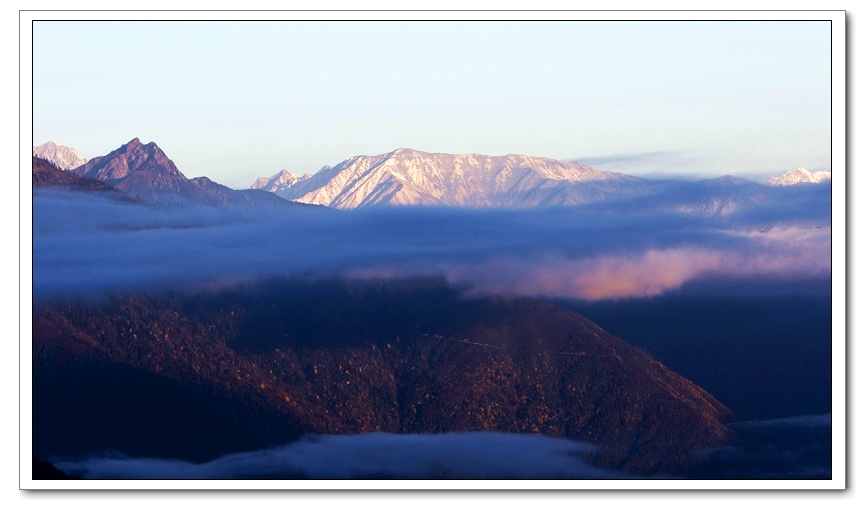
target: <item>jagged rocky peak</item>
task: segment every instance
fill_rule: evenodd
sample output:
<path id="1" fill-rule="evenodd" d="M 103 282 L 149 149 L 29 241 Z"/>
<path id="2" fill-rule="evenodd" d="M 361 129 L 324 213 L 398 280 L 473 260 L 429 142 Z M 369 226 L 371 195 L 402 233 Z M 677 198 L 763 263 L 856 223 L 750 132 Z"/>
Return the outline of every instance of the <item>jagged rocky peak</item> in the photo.
<path id="1" fill-rule="evenodd" d="M 52 163 L 62 170 L 70 170 L 86 163 L 87 159 L 82 157 L 74 148 L 58 144 L 52 141 L 47 142 L 33 147 L 33 156 L 46 160 Z"/>
<path id="2" fill-rule="evenodd" d="M 185 179 L 174 164 L 160 148 L 153 141 L 145 145 L 137 138 L 135 138 L 105 156 L 93 158 L 85 164 L 75 169 L 76 174 L 111 182 L 119 180 L 139 171 L 145 171 L 153 172 L 176 179 Z"/>
<path id="3" fill-rule="evenodd" d="M 771 186 L 783 186 L 804 183 L 817 183 L 831 179 L 831 172 L 827 171 L 818 171 L 812 173 L 803 167 L 799 167 L 790 171 L 779 177 L 772 177 L 767 180 L 767 184 Z"/>
<path id="4" fill-rule="evenodd" d="M 142 145 L 139 138 L 135 137 L 126 144 L 124 144 L 121 148 L 128 150 L 134 149 L 139 147 Z M 155 145 L 151 141 L 149 145 Z"/>
<path id="5" fill-rule="evenodd" d="M 282 182 L 288 181 L 294 179 L 298 179 L 300 176 L 293 173 L 283 168 L 279 173 L 275 174 L 272 178 L 274 178 Z"/>
<path id="6" fill-rule="evenodd" d="M 122 192 L 133 200 L 154 204 L 177 206 L 195 205 L 255 207 L 294 207 L 298 206 L 279 197 L 264 192 L 245 190 L 233 190 L 216 182 L 205 176 L 188 179 L 155 142 L 144 144 L 136 137 L 106 155 L 94 158 L 69 172 L 74 175 L 108 184 L 108 188 Z M 34 183 L 40 179 L 49 185 L 55 182 L 37 173 L 34 162 Z M 64 184 L 71 180 L 67 179 L 59 183 Z M 79 183 L 76 189 L 83 188 Z"/>

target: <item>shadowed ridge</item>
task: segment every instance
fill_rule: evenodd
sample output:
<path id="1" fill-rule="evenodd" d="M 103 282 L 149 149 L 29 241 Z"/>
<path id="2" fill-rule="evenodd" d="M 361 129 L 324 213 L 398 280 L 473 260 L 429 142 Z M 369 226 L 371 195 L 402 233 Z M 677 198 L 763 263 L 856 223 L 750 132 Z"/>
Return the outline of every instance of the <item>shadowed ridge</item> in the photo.
<path id="1" fill-rule="evenodd" d="M 533 299 L 463 299 L 457 291 L 432 280 L 396 282 L 272 282 L 195 295 L 118 297 L 98 306 L 75 303 L 37 307 L 36 315 L 61 316 L 104 350 L 106 359 L 166 378 L 194 393 L 217 396 L 226 413 L 244 423 L 244 437 L 258 437 L 261 447 L 291 440 L 289 431 L 346 434 L 380 431 L 419 433 L 483 430 L 528 434 L 537 433 L 589 442 L 602 448 L 595 461 L 605 467 L 646 474 L 686 469 L 695 451 L 727 445 L 733 436 L 723 423 L 731 413 L 707 392 L 674 373 L 645 353 L 612 336 L 582 316 L 547 302 Z M 227 452 L 216 442 L 209 452 L 213 457 Z M 34 338 L 46 337 L 41 326 L 34 329 Z"/>
<path id="2" fill-rule="evenodd" d="M 261 207 L 267 208 L 280 207 L 298 208 L 300 204 L 295 204 L 266 192 L 254 190 L 234 190 L 217 183 L 206 177 L 188 179 L 153 141 L 143 145 L 137 137 L 107 155 L 94 158 L 73 170 L 74 174 L 108 183 L 131 196 L 152 203 L 166 205 L 195 205 Z"/>

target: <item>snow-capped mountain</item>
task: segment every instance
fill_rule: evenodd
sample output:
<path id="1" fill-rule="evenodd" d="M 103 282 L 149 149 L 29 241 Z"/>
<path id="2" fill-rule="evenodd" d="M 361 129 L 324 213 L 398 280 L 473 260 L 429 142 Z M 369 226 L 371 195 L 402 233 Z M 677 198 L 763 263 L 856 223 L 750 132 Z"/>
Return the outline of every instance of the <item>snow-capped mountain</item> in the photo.
<path id="1" fill-rule="evenodd" d="M 302 176 L 298 176 L 284 169 L 270 178 L 265 177 L 259 178 L 252 184 L 251 189 L 261 189 L 265 191 L 274 192 L 291 187 L 301 181 L 311 177 L 308 173 Z M 322 169 L 329 169 L 329 166 Z"/>
<path id="2" fill-rule="evenodd" d="M 345 209 L 375 205 L 440 205 L 478 207 L 531 207 L 545 205 L 575 205 L 599 200 L 606 196 L 629 194 L 637 196 L 646 192 L 646 180 L 624 174 L 598 170 L 578 163 L 520 155 L 490 156 L 475 154 L 461 154 L 427 153 L 410 149 L 398 149 L 393 152 L 376 156 L 357 156 L 346 160 L 333 167 L 324 167 L 314 175 L 298 177 L 286 171 L 256 181 L 251 188 L 270 190 L 287 199 Z"/>
<path id="3" fill-rule="evenodd" d="M 784 186 L 802 183 L 816 183 L 831 179 L 831 172 L 825 171 L 811 172 L 801 166 L 786 173 L 780 177 L 775 177 L 767 179 L 767 184 L 771 186 Z"/>
<path id="4" fill-rule="evenodd" d="M 58 144 L 52 141 L 47 142 L 33 147 L 33 156 L 46 160 L 52 163 L 63 170 L 70 170 L 86 163 L 87 159 L 82 157 L 74 148 Z"/>
<path id="5" fill-rule="evenodd" d="M 272 192 L 286 199 L 344 209 L 392 205 L 434 205 L 479 208 L 522 208 L 593 205 L 601 210 L 620 210 L 638 214 L 670 213 L 685 216 L 731 218 L 740 211 L 775 201 L 785 202 L 785 197 L 798 189 L 760 183 L 730 176 L 694 181 L 670 179 L 658 180 L 601 170 L 573 162 L 519 155 L 493 156 L 466 154 L 427 153 L 409 149 L 399 149 L 376 156 L 355 156 L 332 167 L 326 166 L 313 175 L 299 176 L 284 170 L 272 176 L 258 179 L 251 187 Z M 830 178 L 829 172 L 811 173 L 799 168 L 815 181 Z"/>

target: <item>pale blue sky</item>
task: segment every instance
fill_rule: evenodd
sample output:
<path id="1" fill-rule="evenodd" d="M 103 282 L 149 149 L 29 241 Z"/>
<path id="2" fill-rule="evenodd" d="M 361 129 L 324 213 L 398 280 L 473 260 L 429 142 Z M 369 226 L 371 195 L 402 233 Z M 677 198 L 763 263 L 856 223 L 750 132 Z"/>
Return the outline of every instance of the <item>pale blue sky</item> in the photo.
<path id="1" fill-rule="evenodd" d="M 103 155 L 135 137 L 156 142 L 188 177 L 204 175 L 231 187 L 246 188 L 257 178 L 285 170 L 308 174 L 357 154 L 383 154 L 401 146 L 431 152 L 501 154 L 512 153 L 589 161 L 598 168 L 641 174 L 769 176 L 800 166 L 815 170 L 830 169 L 830 22 L 450 22 L 102 22 L 35 22 L 33 37 L 34 144 L 50 140 L 76 148 L 85 158 Z"/>

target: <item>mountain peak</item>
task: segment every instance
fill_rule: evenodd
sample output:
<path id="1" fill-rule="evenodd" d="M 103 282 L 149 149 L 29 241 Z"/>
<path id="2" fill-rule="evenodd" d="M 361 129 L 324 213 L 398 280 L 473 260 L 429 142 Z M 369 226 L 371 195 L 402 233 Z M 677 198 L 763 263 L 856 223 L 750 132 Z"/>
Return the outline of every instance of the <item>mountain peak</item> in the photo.
<path id="1" fill-rule="evenodd" d="M 267 193 L 244 190 L 233 190 L 216 182 L 205 176 L 188 179 L 153 141 L 143 145 L 137 137 L 104 156 L 97 157 L 74 169 L 69 176 L 59 181 L 47 172 L 37 173 L 37 161 L 34 155 L 34 185 L 59 185 L 69 187 L 71 182 L 78 189 L 90 189 L 81 182 L 99 181 L 109 189 L 118 190 L 133 200 L 162 205 L 192 205 L 258 207 L 296 207 L 297 205 Z M 280 175 L 290 178 L 294 175 L 284 169 Z"/>
<path id="2" fill-rule="evenodd" d="M 396 155 L 408 155 L 412 156 L 417 155 L 428 155 L 431 153 L 426 153 L 421 151 L 409 148 L 398 148 L 393 151 L 389 154 Z"/>
<path id="3" fill-rule="evenodd" d="M 260 189 L 272 192 L 282 187 L 296 183 L 305 180 L 311 176 L 307 175 L 299 176 L 283 168 L 281 171 L 270 177 L 262 177 L 256 180 L 250 187 L 252 189 Z"/>
<path id="4" fill-rule="evenodd" d="M 105 156 L 94 158 L 74 170 L 78 175 L 105 181 L 128 193 L 152 194 L 154 189 L 171 190 L 175 192 L 187 182 L 186 178 L 158 146 L 153 141 L 144 146 L 137 137 Z"/>
<path id="5" fill-rule="evenodd" d="M 805 183 L 817 183 L 831 179 L 831 172 L 825 171 L 820 171 L 812 173 L 803 167 L 798 167 L 789 171 L 780 177 L 773 177 L 768 179 L 766 183 L 771 186 L 784 186 Z"/>
<path id="6" fill-rule="evenodd" d="M 74 148 L 58 144 L 52 141 L 48 141 L 38 146 L 33 146 L 33 156 L 46 160 L 63 170 L 70 170 L 86 163 L 87 159 L 82 157 Z"/>
<path id="7" fill-rule="evenodd" d="M 128 149 L 126 150 L 133 150 L 142 146 L 142 144 L 140 141 L 138 137 L 131 139 L 127 144 L 126 144 L 121 147 Z M 152 141 L 151 144 L 153 143 Z"/>

